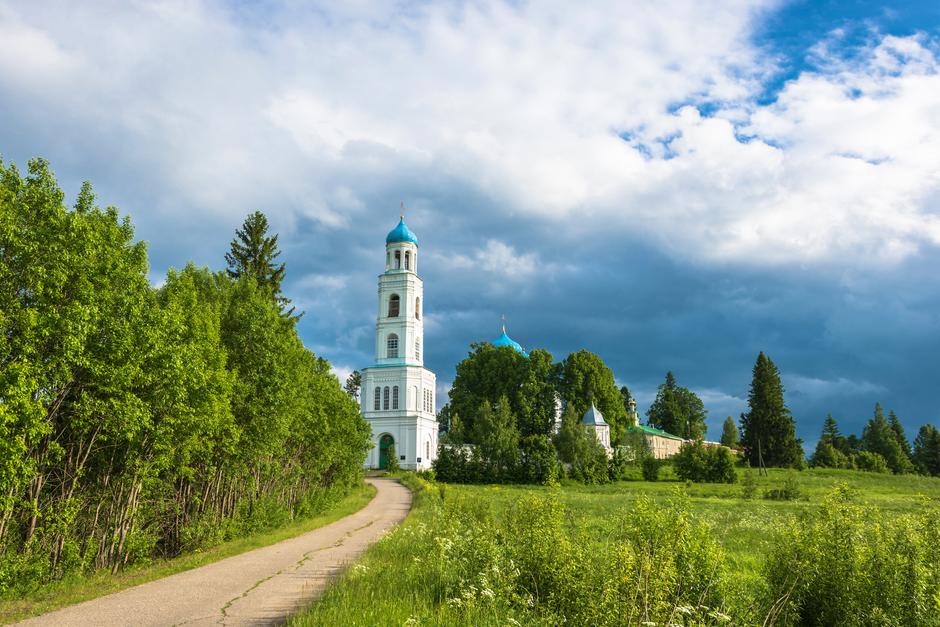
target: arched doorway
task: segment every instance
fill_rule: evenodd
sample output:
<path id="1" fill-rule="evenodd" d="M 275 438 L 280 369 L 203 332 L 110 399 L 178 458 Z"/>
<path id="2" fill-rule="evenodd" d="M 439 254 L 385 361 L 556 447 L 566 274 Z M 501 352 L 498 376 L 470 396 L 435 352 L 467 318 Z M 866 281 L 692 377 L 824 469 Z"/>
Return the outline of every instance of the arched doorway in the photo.
<path id="1" fill-rule="evenodd" d="M 394 438 L 389 434 L 385 434 L 381 436 L 379 444 L 379 469 L 387 469 L 389 462 L 389 450 L 394 444 Z"/>

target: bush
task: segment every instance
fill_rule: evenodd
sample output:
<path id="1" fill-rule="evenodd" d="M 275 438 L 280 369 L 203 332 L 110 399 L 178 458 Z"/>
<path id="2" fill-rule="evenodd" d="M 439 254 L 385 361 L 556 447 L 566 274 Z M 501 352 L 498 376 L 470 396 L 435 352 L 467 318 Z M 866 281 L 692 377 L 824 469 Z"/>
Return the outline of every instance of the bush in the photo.
<path id="1" fill-rule="evenodd" d="M 802 494 L 794 472 L 789 472 L 785 481 L 783 487 L 770 489 L 765 492 L 764 498 L 772 500 L 797 500 L 801 498 Z"/>
<path id="2" fill-rule="evenodd" d="M 521 458 L 522 462 L 519 468 L 519 480 L 523 482 L 546 485 L 556 483 L 560 477 L 560 471 L 559 464 L 555 450 L 550 439 L 544 435 L 531 435 L 523 438 L 521 442 Z"/>
<path id="3" fill-rule="evenodd" d="M 861 451 L 854 456 L 854 463 L 857 469 L 864 471 L 885 474 L 891 472 L 886 459 L 880 454 L 867 451 Z"/>
<path id="4" fill-rule="evenodd" d="M 765 603 L 779 625 L 940 625 L 940 608 L 935 597 L 940 589 L 940 509 L 935 502 L 910 515 L 892 517 L 868 506 L 863 507 L 855 503 L 847 485 L 842 484 L 827 497 L 821 509 L 789 523 L 775 540 L 765 571 L 768 593 Z"/>
<path id="5" fill-rule="evenodd" d="M 643 459 L 641 463 L 642 472 L 644 480 L 649 481 L 657 481 L 659 476 L 659 472 L 662 465 L 661 461 L 652 456 L 648 456 Z"/>
<path id="6" fill-rule="evenodd" d="M 756 497 L 758 489 L 756 480 L 753 471 L 749 469 L 744 471 L 741 482 L 741 490 L 742 498 L 749 500 Z"/>
<path id="7" fill-rule="evenodd" d="M 677 474 L 680 479 L 696 482 L 721 483 L 735 483 L 737 479 L 737 474 L 734 467 L 735 461 L 731 452 L 724 446 L 706 446 L 700 441 L 683 444 L 678 454 L 672 458 Z"/>
<path id="8" fill-rule="evenodd" d="M 627 450 L 623 447 L 616 447 L 608 460 L 608 475 L 611 481 L 618 481 L 626 479 L 629 475 L 633 467 L 633 462 Z"/>
<path id="9" fill-rule="evenodd" d="M 393 443 L 388 446 L 387 457 L 388 461 L 387 466 L 387 471 L 392 474 L 401 470 L 398 455 L 394 443 Z"/>

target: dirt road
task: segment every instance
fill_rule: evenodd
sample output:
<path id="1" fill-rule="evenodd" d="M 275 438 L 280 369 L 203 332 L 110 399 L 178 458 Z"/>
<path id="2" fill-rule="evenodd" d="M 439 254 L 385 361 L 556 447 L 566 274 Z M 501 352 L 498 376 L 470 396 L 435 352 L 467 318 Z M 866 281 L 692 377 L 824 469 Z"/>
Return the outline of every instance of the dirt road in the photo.
<path id="1" fill-rule="evenodd" d="M 24 625 L 76 626 L 163 625 L 264 625 L 282 624 L 286 618 L 323 591 L 329 581 L 384 533 L 402 521 L 410 510 L 411 492 L 394 480 L 365 479 L 377 488 L 377 494 L 369 504 L 358 512 L 300 536 L 103 597 L 58 610 L 20 623 Z"/>

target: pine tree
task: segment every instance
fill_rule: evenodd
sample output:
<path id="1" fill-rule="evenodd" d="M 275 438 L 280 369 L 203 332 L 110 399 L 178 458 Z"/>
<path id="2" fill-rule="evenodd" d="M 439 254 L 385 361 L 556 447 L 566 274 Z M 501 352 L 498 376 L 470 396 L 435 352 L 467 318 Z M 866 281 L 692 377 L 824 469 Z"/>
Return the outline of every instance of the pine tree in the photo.
<path id="1" fill-rule="evenodd" d="M 837 424 L 834 418 L 829 413 L 825 420 L 821 435 L 814 452 L 810 459 L 810 465 L 814 467 L 821 467 L 842 468 L 849 467 L 848 458 L 837 444 L 843 439 L 839 432 Z"/>
<path id="2" fill-rule="evenodd" d="M 361 374 L 358 370 L 354 370 L 347 378 L 344 387 L 344 389 L 349 396 L 355 400 L 359 400 L 361 385 Z"/>
<path id="3" fill-rule="evenodd" d="M 841 436 L 836 422 L 831 414 L 827 414 L 822 431 L 820 440 L 826 440 L 831 444 L 835 445 L 841 438 Z"/>
<path id="4" fill-rule="evenodd" d="M 755 466 L 761 464 L 772 467 L 798 467 L 802 465 L 803 454 L 801 442 L 795 435 L 795 423 L 784 401 L 784 392 L 778 369 L 769 357 L 760 351 L 754 367 L 751 386 L 748 399 L 749 411 L 741 416 L 742 445 L 745 449 L 748 461 Z"/>
<path id="5" fill-rule="evenodd" d="M 722 445 L 732 448 L 738 447 L 739 441 L 739 432 L 732 416 L 728 416 L 724 421 L 722 435 L 720 441 Z"/>
<path id="6" fill-rule="evenodd" d="M 227 272 L 229 276 L 236 279 L 245 275 L 253 277 L 258 285 L 268 290 L 283 311 L 291 302 L 281 294 L 281 286 L 286 270 L 284 263 L 277 264 L 276 258 L 281 254 L 277 244 L 278 234 L 268 236 L 268 220 L 262 212 L 256 211 L 247 217 L 240 228 L 236 230 L 236 237 L 232 240 L 229 252 L 224 255 L 228 265 Z M 285 313 L 289 317 L 293 316 L 294 308 L 292 307 Z"/>

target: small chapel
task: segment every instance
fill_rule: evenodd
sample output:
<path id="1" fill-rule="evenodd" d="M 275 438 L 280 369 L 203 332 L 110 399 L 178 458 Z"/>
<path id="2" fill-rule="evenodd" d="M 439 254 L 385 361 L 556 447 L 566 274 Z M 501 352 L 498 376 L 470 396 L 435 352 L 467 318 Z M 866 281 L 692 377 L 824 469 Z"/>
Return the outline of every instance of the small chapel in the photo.
<path id="1" fill-rule="evenodd" d="M 389 455 L 396 455 L 400 468 L 414 470 L 428 469 L 436 456 L 438 443 L 438 426 L 435 409 L 435 374 L 423 366 L 423 282 L 418 274 L 418 237 L 408 228 L 402 215 L 398 225 L 387 234 L 385 248 L 385 271 L 378 276 L 377 311 L 374 364 L 361 370 L 362 379 L 360 400 L 362 415 L 372 428 L 373 447 L 365 460 L 365 468 L 382 469 L 389 467 Z"/>

